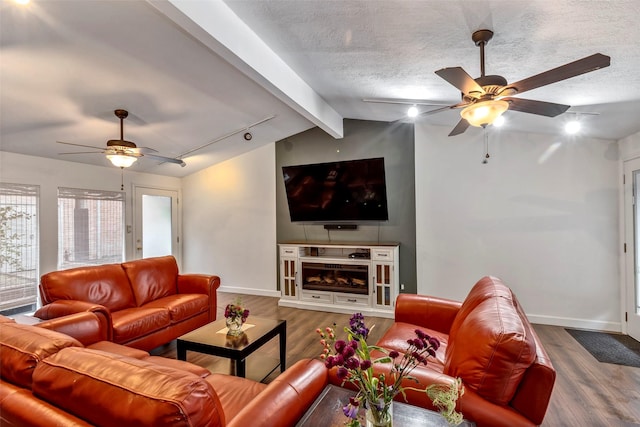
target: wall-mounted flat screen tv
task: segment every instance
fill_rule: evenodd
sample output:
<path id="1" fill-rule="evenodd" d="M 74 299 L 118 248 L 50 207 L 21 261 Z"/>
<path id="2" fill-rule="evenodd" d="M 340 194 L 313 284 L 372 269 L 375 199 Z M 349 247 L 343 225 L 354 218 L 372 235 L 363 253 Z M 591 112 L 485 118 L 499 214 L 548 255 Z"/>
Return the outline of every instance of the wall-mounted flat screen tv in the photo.
<path id="1" fill-rule="evenodd" d="M 383 157 L 367 159 L 289 166 L 282 166 L 283 174 L 290 215 L 292 222 L 341 222 L 384 221 L 388 220 L 388 213 L 384 161 Z"/>

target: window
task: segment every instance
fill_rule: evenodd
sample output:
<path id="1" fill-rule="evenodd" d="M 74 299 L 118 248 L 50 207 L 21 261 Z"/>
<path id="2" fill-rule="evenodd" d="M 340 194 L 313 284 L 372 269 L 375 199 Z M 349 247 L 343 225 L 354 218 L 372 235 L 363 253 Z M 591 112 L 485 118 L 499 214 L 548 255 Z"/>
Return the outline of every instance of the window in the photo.
<path id="1" fill-rule="evenodd" d="M 75 189 L 71 188 L 58 188 L 58 269 L 66 269 L 79 266 L 95 265 L 124 262 L 124 193 L 107 191 Z"/>
<path id="2" fill-rule="evenodd" d="M 39 254 L 38 212 L 39 196 L 39 187 L 34 185 L 0 183 L 0 313 L 7 315 L 35 310 L 37 301 Z"/>

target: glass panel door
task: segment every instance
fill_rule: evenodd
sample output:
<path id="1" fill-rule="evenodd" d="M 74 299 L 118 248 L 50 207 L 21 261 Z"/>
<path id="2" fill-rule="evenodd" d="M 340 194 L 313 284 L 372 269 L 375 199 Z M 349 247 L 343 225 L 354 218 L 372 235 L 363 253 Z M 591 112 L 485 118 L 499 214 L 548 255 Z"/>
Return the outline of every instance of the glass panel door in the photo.
<path id="1" fill-rule="evenodd" d="M 134 191 L 135 196 L 134 209 L 134 258 L 144 258 L 168 255 L 173 255 L 180 262 L 178 203 L 178 191 L 158 189 L 135 186 Z"/>
<path id="2" fill-rule="evenodd" d="M 142 258 L 154 257 L 172 254 L 172 220 L 171 197 L 145 194 L 142 197 Z"/>
<path id="3" fill-rule="evenodd" d="M 625 183 L 624 187 L 625 233 L 625 298 L 624 317 L 626 321 L 627 334 L 640 341 L 640 210 L 638 206 L 640 187 L 640 158 L 624 162 L 624 169 Z"/>

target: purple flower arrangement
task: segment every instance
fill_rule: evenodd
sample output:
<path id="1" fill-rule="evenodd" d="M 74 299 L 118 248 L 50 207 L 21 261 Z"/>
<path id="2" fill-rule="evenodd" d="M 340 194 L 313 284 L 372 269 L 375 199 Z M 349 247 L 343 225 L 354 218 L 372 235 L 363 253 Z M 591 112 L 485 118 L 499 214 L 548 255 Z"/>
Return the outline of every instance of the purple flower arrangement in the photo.
<path id="1" fill-rule="evenodd" d="M 224 317 L 228 319 L 230 318 L 235 319 L 240 318 L 242 323 L 244 323 L 248 317 L 251 312 L 247 309 L 246 309 L 241 306 L 241 302 L 238 300 L 234 303 L 228 304 L 225 308 Z"/>
<path id="2" fill-rule="evenodd" d="M 361 425 L 358 419 L 359 408 L 364 407 L 377 423 L 389 416 L 391 402 L 398 393 L 404 393 L 402 382 L 404 378 L 415 379 L 410 374 L 415 367 L 421 364 L 426 365 L 428 356 L 435 357 L 440 342 L 419 329 L 415 330 L 416 337 L 407 340 L 408 348 L 402 353 L 372 345 L 368 345 L 366 341 L 370 331 L 364 321 L 364 316 L 360 313 L 355 313 L 350 319 L 349 326 L 344 328 L 348 340 L 336 340 L 335 326 L 315 330 L 321 337 L 320 342 L 324 348 L 320 357 L 328 368 L 336 368 L 336 376 L 345 383 L 352 383 L 359 391 L 342 410 L 349 419 L 347 427 L 357 427 Z M 375 374 L 372 366 L 376 363 L 391 363 L 390 377 L 391 381 L 387 381 L 384 374 Z M 372 350 L 379 351 L 380 357 L 372 359 Z"/>

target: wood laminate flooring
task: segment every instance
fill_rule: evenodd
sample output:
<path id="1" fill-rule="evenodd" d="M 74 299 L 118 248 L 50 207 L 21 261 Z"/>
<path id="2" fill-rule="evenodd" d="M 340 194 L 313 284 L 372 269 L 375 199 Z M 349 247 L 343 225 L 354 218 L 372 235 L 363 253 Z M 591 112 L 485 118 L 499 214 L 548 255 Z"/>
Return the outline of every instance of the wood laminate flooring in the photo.
<path id="1" fill-rule="evenodd" d="M 593 427 L 640 426 L 640 368 L 600 363 L 560 326 L 533 325 L 552 361 L 557 372 L 557 377 L 549 408 L 542 426 L 547 427 L 574 426 Z M 250 309 L 252 315 L 287 320 L 287 367 L 301 359 L 317 357 L 322 349 L 314 329 L 330 326 L 335 322 L 340 329 L 348 323 L 350 315 L 282 307 L 278 307 L 278 298 L 218 292 L 217 316 L 222 319 L 225 305 L 240 297 L 243 305 Z M 187 360 L 217 372 L 229 372 L 229 360 L 192 352 L 188 352 Z M 370 334 L 370 342 L 376 342 L 393 323 L 393 319 L 373 317 L 366 317 L 367 325 L 375 325 Z M 274 339 L 256 352 L 263 356 L 278 358 L 278 340 Z M 164 346 L 153 350 L 153 354 L 176 359 L 176 349 L 174 341 Z M 277 376 L 279 370 L 266 379 L 266 383 Z"/>

